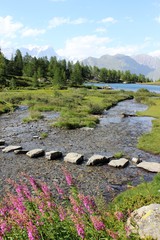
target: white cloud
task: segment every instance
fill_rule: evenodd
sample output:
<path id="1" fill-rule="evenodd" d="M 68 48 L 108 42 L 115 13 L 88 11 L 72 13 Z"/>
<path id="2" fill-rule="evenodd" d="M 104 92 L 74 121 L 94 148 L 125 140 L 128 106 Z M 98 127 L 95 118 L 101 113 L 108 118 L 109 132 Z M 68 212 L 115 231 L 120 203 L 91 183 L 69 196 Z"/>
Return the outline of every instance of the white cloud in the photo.
<path id="1" fill-rule="evenodd" d="M 160 50 L 156 50 L 151 52 L 148 54 L 154 57 L 159 57 L 160 59 Z"/>
<path id="2" fill-rule="evenodd" d="M 44 29 L 38 29 L 27 28 L 23 29 L 22 33 L 22 37 L 35 37 L 41 34 L 43 34 L 47 31 Z"/>
<path id="3" fill-rule="evenodd" d="M 102 33 L 106 32 L 107 31 L 106 28 L 100 27 L 96 29 L 95 32 Z"/>
<path id="4" fill-rule="evenodd" d="M 14 22 L 12 17 L 11 16 L 7 16 L 5 17 L 0 17 L 0 37 L 1 35 L 4 39 L 5 37 L 8 38 L 6 37 L 12 38 L 16 37 L 17 32 L 21 29 L 22 29 L 23 25 L 23 24 L 19 22 Z"/>
<path id="5" fill-rule="evenodd" d="M 101 20 L 100 19 L 100 23 L 116 23 L 118 21 L 116 20 L 112 17 L 108 17 L 106 18 L 105 18 Z"/>
<path id="6" fill-rule="evenodd" d="M 85 23 L 87 20 L 88 19 L 83 18 L 79 18 L 72 20 L 69 18 L 59 17 L 56 17 L 52 18 L 49 22 L 49 28 L 55 28 L 61 25 L 68 24 L 72 24 L 76 25 Z"/>
<path id="7" fill-rule="evenodd" d="M 159 16 L 155 18 L 155 21 L 159 23 L 160 23 L 160 16 Z"/>
<path id="8" fill-rule="evenodd" d="M 138 45 L 124 45 L 110 46 L 111 42 L 113 43 L 111 39 L 107 37 L 99 37 L 96 35 L 88 35 L 86 36 L 78 36 L 67 40 L 64 49 L 60 49 L 56 51 L 60 56 L 65 57 L 66 57 L 71 60 L 81 60 L 86 58 L 90 56 L 95 57 L 100 57 L 103 55 L 107 54 L 111 55 L 122 54 L 130 56 L 133 55 L 138 54 L 144 50 L 146 46 L 146 44 L 145 43 Z"/>
<path id="9" fill-rule="evenodd" d="M 85 36 L 78 36 L 73 38 L 66 41 L 66 44 L 64 49 L 60 49 L 56 51 L 60 56 L 64 56 L 70 59 L 78 59 L 80 60 L 85 58 L 89 56 L 93 56 L 98 57 L 106 53 L 106 46 L 110 41 L 111 43 L 111 39 L 107 37 L 98 37 L 95 35 L 87 35 Z"/>

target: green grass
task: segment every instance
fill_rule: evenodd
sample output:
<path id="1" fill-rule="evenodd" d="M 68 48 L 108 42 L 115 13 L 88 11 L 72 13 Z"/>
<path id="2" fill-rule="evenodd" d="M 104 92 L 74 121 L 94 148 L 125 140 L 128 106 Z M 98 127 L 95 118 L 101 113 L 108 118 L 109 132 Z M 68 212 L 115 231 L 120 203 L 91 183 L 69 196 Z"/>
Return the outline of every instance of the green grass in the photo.
<path id="1" fill-rule="evenodd" d="M 139 138 L 137 147 L 148 152 L 150 152 L 156 154 L 160 154 L 160 99 L 158 96 L 157 98 L 153 97 L 148 99 L 152 104 L 150 104 L 149 108 L 144 112 L 138 113 L 139 115 L 146 116 L 154 117 L 156 119 L 152 120 L 152 128 L 151 132 L 145 134 Z"/>

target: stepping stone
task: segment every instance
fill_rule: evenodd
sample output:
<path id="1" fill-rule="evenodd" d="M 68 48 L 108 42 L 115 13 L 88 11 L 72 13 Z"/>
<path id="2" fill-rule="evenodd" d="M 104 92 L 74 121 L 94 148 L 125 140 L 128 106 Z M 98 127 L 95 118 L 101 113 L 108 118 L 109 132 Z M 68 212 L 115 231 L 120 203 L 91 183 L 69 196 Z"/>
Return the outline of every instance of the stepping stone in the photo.
<path id="1" fill-rule="evenodd" d="M 29 151 L 25 154 L 28 156 L 32 158 L 35 158 L 40 157 L 45 155 L 45 151 L 42 149 L 34 149 Z"/>
<path id="2" fill-rule="evenodd" d="M 5 153 L 6 153 L 16 150 L 22 149 L 22 147 L 21 146 L 17 146 L 11 145 L 6 147 L 1 151 Z"/>
<path id="3" fill-rule="evenodd" d="M 123 158 L 119 158 L 121 159 L 111 160 L 108 164 L 109 166 L 116 167 L 126 167 L 128 165 L 129 161 L 130 160 Z"/>
<path id="4" fill-rule="evenodd" d="M 25 154 L 29 151 L 27 150 L 14 150 L 14 153 L 17 154 Z"/>
<path id="5" fill-rule="evenodd" d="M 64 158 L 64 161 L 67 162 L 73 163 L 76 164 L 80 164 L 84 159 L 83 155 L 77 153 L 71 152 L 72 153 L 68 153 Z"/>
<path id="6" fill-rule="evenodd" d="M 133 163 L 138 164 L 141 162 L 143 161 L 136 157 L 133 157 L 132 160 Z"/>
<path id="7" fill-rule="evenodd" d="M 46 152 L 45 156 L 46 158 L 46 159 L 50 160 L 54 160 L 62 157 L 62 152 L 56 151 L 49 151 L 51 152 Z"/>
<path id="8" fill-rule="evenodd" d="M 1 139 L 0 140 L 0 146 L 5 145 L 5 140 Z"/>
<path id="9" fill-rule="evenodd" d="M 96 154 L 91 157 L 89 159 L 86 164 L 87 166 L 91 166 L 95 165 L 100 164 L 108 163 L 113 156 L 105 157 L 107 156 L 97 155 Z"/>
<path id="10" fill-rule="evenodd" d="M 160 163 L 154 162 L 149 162 L 143 161 L 137 165 L 137 167 L 142 168 L 148 171 L 157 173 L 160 172 Z"/>

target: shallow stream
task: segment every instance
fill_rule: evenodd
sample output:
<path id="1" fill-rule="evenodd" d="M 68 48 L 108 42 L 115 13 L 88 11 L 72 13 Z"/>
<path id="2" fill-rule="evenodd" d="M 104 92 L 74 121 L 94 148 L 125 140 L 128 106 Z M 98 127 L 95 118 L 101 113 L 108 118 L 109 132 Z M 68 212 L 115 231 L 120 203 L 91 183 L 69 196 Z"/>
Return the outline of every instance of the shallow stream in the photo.
<path id="1" fill-rule="evenodd" d="M 0 116 L 0 138 L 6 140 L 7 145 L 21 145 L 26 150 L 30 150 L 34 148 L 43 148 L 45 151 L 56 150 L 62 151 L 64 155 L 69 152 L 77 152 L 84 155 L 85 161 L 80 165 L 76 165 L 64 163 L 63 160 L 53 161 L 48 161 L 43 157 L 36 159 L 31 159 L 25 155 L 16 155 L 13 153 L 2 153 L 0 150 L 0 193 L 3 193 L 6 185 L 5 178 L 19 179 L 22 171 L 48 183 L 48 184 L 54 192 L 53 182 L 58 182 L 62 187 L 64 178 L 62 174 L 62 166 L 65 166 L 77 180 L 79 188 L 85 192 L 94 195 L 102 193 L 109 202 L 114 196 L 125 189 L 128 184 L 136 185 L 143 180 L 150 181 L 155 174 L 138 168 L 130 162 L 129 166 L 123 169 L 116 169 L 108 166 L 108 165 L 89 167 L 85 165 L 87 159 L 94 154 L 110 155 L 118 152 L 122 152 L 130 158 L 140 156 L 142 160 L 160 162 L 160 156 L 156 156 L 140 150 L 136 147 L 138 138 L 144 133 L 150 131 L 152 126 L 152 118 L 146 117 L 123 117 L 122 113 L 133 115 L 138 111 L 144 111 L 148 106 L 137 103 L 133 100 L 128 100 L 119 103 L 118 105 L 107 111 L 100 117 L 100 122 L 95 129 L 91 129 L 63 130 L 51 127 L 50 124 L 58 115 L 54 113 L 44 113 L 44 119 L 37 122 L 28 123 L 28 124 L 23 123 L 23 118 L 28 115 L 28 111 L 27 107 L 22 107 L 18 109 L 13 113 L 4 114 Z M 43 139 L 41 137 L 41 133 L 47 133 L 48 137 Z"/>

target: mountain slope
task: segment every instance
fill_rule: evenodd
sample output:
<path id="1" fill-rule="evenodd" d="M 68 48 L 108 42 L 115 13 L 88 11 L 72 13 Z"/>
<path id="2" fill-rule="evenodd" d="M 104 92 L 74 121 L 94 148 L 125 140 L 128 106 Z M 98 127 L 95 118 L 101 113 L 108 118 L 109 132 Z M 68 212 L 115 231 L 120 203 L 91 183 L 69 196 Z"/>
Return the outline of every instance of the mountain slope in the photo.
<path id="1" fill-rule="evenodd" d="M 100 68 L 102 68 L 104 67 L 108 69 L 124 71 L 129 70 L 132 74 L 134 73 L 138 75 L 139 74 L 144 74 L 145 76 L 149 74 L 149 73 L 155 69 L 151 67 L 140 63 L 139 63 L 136 61 L 131 57 L 125 55 L 119 54 L 113 56 L 107 55 L 106 55 L 101 56 L 103 57 L 97 58 L 90 57 L 82 61 L 86 65 L 96 66 Z"/>

